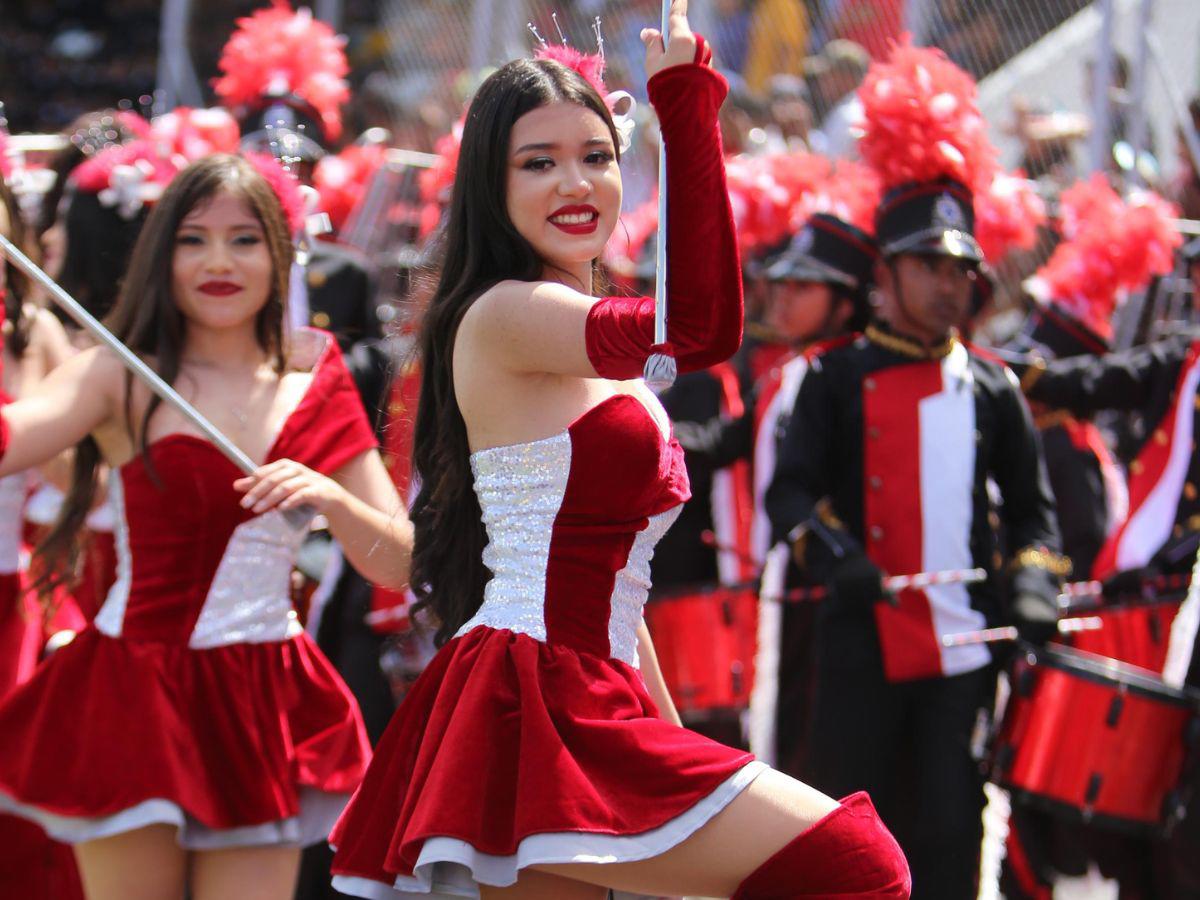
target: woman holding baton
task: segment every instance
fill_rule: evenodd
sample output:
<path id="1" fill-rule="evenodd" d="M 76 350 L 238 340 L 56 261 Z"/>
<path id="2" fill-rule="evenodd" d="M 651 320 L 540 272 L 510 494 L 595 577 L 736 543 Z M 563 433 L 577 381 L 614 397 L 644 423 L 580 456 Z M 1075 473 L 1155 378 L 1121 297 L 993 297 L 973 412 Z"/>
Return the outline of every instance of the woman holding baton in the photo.
<path id="1" fill-rule="evenodd" d="M 899 849 L 861 793 L 839 803 L 737 751 L 680 728 L 641 618 L 652 548 L 689 495 L 682 454 L 657 398 L 637 379 L 654 347 L 654 300 L 594 297 L 593 267 L 616 223 L 621 201 L 618 134 L 600 94 L 575 70 L 549 60 L 516 60 L 483 83 L 467 114 L 449 214 L 441 276 L 424 322 L 422 387 L 414 451 L 423 486 L 414 504 L 414 589 L 440 619 L 442 648 L 407 696 L 379 745 L 367 777 L 333 833 L 335 888 L 361 897 L 441 896 L 603 898 L 609 888 L 638 894 L 767 897 L 908 897 L 908 871 Z M 669 342 L 681 371 L 699 369 L 730 356 L 739 345 L 742 320 L 740 277 L 717 126 L 717 111 L 728 87 L 710 65 L 706 44 L 689 30 L 684 0 L 673 0 L 666 48 L 658 30 L 644 30 L 649 93 L 667 146 Z"/>
<path id="2" fill-rule="evenodd" d="M 245 158 L 216 154 L 177 174 L 141 231 L 110 325 L 115 333 L 260 467 L 246 477 L 174 407 L 163 405 L 105 346 L 84 350 L 0 414 L 5 449 L 0 474 L 26 469 L 91 436 L 99 453 L 80 452 L 63 519 L 86 510 L 100 459 L 111 467 L 110 496 L 117 522 L 118 579 L 93 623 L 39 669 L 33 679 L 0 704 L 0 808 L 33 819 L 58 839 L 74 844 L 88 898 L 291 898 L 301 845 L 322 840 L 364 771 L 369 746 L 350 693 L 302 630 L 289 600 L 290 573 L 307 525 L 294 511 L 302 507 L 325 516 L 355 567 L 380 583 L 399 586 L 407 580 L 411 528 L 375 448 L 372 432 L 332 337 L 323 332 L 283 333 L 291 243 L 281 194 L 288 185 L 281 171 L 271 181 Z M 63 532 L 47 541 L 69 567 L 74 552 Z"/>

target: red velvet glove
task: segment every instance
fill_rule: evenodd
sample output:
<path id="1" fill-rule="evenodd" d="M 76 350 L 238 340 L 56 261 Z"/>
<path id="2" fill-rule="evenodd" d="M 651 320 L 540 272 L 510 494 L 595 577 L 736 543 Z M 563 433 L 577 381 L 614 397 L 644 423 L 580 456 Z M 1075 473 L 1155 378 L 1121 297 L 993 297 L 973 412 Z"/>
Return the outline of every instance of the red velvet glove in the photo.
<path id="1" fill-rule="evenodd" d="M 585 334 L 588 357 L 600 376 L 622 380 L 641 376 L 647 356 L 662 349 L 675 356 L 680 373 L 707 368 L 732 356 L 741 343 L 743 316 L 741 275 L 734 224 L 729 204 L 717 112 L 729 88 L 726 80 L 706 63 L 712 55 L 698 34 L 696 64 L 667 67 L 648 81 L 648 93 L 658 115 L 666 152 L 668 225 L 667 229 L 668 345 L 663 349 L 653 346 L 655 307 L 654 298 L 606 297 L 594 304 L 588 316 Z"/>

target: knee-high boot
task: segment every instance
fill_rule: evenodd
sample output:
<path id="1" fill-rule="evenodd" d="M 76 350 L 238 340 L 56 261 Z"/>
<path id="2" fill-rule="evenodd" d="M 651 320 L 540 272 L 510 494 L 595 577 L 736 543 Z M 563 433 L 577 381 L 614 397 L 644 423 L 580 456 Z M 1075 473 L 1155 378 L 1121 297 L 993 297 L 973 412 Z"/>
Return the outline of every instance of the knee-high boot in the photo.
<path id="1" fill-rule="evenodd" d="M 902 851 L 879 817 L 866 793 L 859 792 L 841 801 L 840 808 L 830 813 L 797 837 L 747 877 L 731 900 L 790 900 L 797 897 L 806 900 L 848 900 L 852 898 L 875 897 L 905 900 L 910 897 L 911 879 L 908 866 Z"/>

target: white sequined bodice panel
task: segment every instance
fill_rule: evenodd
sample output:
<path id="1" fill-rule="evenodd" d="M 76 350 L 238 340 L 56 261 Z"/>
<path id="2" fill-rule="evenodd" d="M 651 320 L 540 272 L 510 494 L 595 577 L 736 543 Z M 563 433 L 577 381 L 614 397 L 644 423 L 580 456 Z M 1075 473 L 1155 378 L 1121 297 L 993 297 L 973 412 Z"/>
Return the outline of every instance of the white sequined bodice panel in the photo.
<path id="1" fill-rule="evenodd" d="M 20 571 L 23 523 L 23 510 L 30 482 L 28 473 L 21 472 L 0 478 L 0 574 L 10 574 Z"/>
<path id="2" fill-rule="evenodd" d="M 291 602 L 291 573 L 307 530 L 307 523 L 293 525 L 279 511 L 273 510 L 243 523 L 235 529 L 220 563 L 189 641 L 190 648 L 201 649 L 236 643 L 256 643 L 285 640 L 303 631 Z"/>
<path id="3" fill-rule="evenodd" d="M 650 585 L 650 560 L 655 545 L 680 511 L 678 505 L 660 514 L 597 525 L 606 534 L 595 541 L 599 546 L 615 532 L 617 541 L 624 539 L 625 557 L 614 564 L 605 555 L 576 582 L 563 584 L 589 562 L 585 552 L 587 523 L 571 506 L 572 436 L 566 431 L 548 439 L 479 451 L 470 457 L 475 485 L 488 538 L 482 561 L 492 573 L 480 610 L 458 632 L 459 636 L 479 626 L 511 630 L 545 642 L 594 651 L 597 646 L 607 648 L 606 655 L 637 666 L 637 631 Z"/>
<path id="4" fill-rule="evenodd" d="M 458 633 L 464 633 L 477 625 L 505 628 L 546 641 L 544 610 L 547 569 L 553 526 L 564 499 L 570 467 L 571 443 L 568 432 L 544 440 L 478 451 L 470 456 L 474 482 L 489 540 L 483 552 L 483 563 L 492 573 L 480 610 Z"/>

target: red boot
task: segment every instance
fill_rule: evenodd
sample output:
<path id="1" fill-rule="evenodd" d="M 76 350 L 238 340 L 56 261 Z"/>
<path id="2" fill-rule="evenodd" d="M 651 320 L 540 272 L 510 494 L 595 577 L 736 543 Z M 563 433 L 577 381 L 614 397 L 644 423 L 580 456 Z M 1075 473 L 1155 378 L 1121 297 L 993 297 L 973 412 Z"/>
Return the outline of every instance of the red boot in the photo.
<path id="1" fill-rule="evenodd" d="M 791 900 L 796 897 L 811 900 L 846 900 L 863 897 L 876 897 L 908 900 L 911 890 L 911 878 L 905 857 L 895 840 L 879 818 L 867 794 L 861 791 L 842 800 L 840 808 L 830 813 L 792 841 L 752 873 L 739 887 L 731 900 Z"/>

